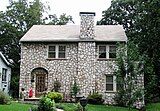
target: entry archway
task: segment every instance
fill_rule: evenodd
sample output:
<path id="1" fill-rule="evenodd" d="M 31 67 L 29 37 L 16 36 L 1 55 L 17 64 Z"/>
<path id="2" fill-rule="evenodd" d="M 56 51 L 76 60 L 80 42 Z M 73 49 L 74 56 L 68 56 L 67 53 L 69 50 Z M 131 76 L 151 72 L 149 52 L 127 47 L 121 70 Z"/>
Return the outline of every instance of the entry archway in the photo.
<path id="1" fill-rule="evenodd" d="M 47 89 L 48 84 L 47 80 L 48 82 L 48 71 L 46 69 L 42 68 L 36 68 L 32 71 L 31 76 L 31 82 L 35 82 L 34 87 L 35 85 L 35 97 L 39 97 L 44 94 Z"/>

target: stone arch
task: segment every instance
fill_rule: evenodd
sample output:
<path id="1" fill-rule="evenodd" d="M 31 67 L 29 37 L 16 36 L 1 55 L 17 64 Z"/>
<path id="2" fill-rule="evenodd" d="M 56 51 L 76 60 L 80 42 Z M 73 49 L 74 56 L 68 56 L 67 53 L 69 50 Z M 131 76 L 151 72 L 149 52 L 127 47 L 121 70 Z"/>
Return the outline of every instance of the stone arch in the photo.
<path id="1" fill-rule="evenodd" d="M 46 91 L 48 87 L 48 72 L 45 68 L 39 67 L 34 69 L 33 69 L 31 73 L 31 81 L 32 87 L 35 93 L 34 92 L 35 95 L 33 96 L 38 97 L 44 94 Z"/>

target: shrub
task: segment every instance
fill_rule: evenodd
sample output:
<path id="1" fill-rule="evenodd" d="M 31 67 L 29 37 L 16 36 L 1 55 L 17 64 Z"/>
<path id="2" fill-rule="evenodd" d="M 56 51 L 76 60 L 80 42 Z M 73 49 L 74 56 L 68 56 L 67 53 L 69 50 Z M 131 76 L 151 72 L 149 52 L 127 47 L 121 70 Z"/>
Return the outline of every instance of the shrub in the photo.
<path id="1" fill-rule="evenodd" d="M 93 94 L 88 95 L 87 100 L 88 98 L 88 103 L 93 104 L 103 104 L 104 100 L 102 98 L 102 94 L 97 93 L 93 93 Z"/>
<path id="2" fill-rule="evenodd" d="M 56 108 L 60 109 L 64 109 L 64 105 L 60 104 L 62 103 L 57 103 L 56 106 Z"/>
<path id="3" fill-rule="evenodd" d="M 38 111 L 38 107 L 36 106 L 31 106 L 29 111 Z"/>
<path id="4" fill-rule="evenodd" d="M 52 100 L 53 100 L 57 103 L 61 101 L 63 98 L 62 94 L 57 92 L 49 92 L 47 95 L 47 97 L 51 99 Z"/>
<path id="5" fill-rule="evenodd" d="M 0 91 L 0 104 L 8 104 L 10 101 L 10 97 L 2 91 Z"/>
<path id="6" fill-rule="evenodd" d="M 61 85 L 61 84 L 57 79 L 56 77 L 56 80 L 54 82 L 54 89 L 52 91 L 54 90 L 55 92 L 59 92 Z"/>
<path id="7" fill-rule="evenodd" d="M 83 111 L 83 107 L 79 104 L 81 103 L 77 103 L 76 105 L 76 109 L 73 111 Z"/>
<path id="8" fill-rule="evenodd" d="M 52 100 L 46 96 L 45 96 L 41 98 L 39 102 L 38 109 L 38 111 L 56 111 L 55 108 L 55 104 L 54 100 Z"/>
<path id="9" fill-rule="evenodd" d="M 71 96 L 75 96 L 74 97 L 76 103 L 77 101 L 76 97 L 78 93 L 80 90 L 79 86 L 77 84 L 76 79 L 74 79 L 74 83 L 72 87 L 71 88 Z"/>

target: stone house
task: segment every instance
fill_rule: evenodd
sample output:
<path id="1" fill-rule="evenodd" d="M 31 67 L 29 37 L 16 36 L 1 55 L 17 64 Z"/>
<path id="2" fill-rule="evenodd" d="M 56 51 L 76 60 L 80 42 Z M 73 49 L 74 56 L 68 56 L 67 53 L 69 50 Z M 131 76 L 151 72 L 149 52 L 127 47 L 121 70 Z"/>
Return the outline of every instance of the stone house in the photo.
<path id="1" fill-rule="evenodd" d="M 19 83 L 20 91 L 23 87 L 27 93 L 32 86 L 33 92 L 33 96 L 38 97 L 43 94 L 46 90 L 49 91 L 53 89 L 53 84 L 56 79 L 61 82 L 61 92 L 66 95 L 70 94 L 72 84 L 75 78 L 80 88 L 79 94 L 83 96 L 87 96 L 90 92 L 97 91 L 102 94 L 106 102 L 109 103 L 113 102 L 113 97 L 116 91 L 116 78 L 113 74 L 113 70 L 111 66 L 114 66 L 114 62 L 116 57 L 116 42 L 124 42 L 128 41 L 122 26 L 118 25 L 108 25 L 94 26 L 94 19 L 95 13 L 89 12 L 80 12 L 81 21 L 80 25 L 35 25 L 22 37 L 20 41 L 21 45 L 21 55 L 20 78 L 20 85 Z"/>
<path id="2" fill-rule="evenodd" d="M 11 74 L 11 70 L 10 63 L 8 61 L 0 51 L 0 90 L 6 92 L 4 93 L 9 93 L 10 85 Z"/>

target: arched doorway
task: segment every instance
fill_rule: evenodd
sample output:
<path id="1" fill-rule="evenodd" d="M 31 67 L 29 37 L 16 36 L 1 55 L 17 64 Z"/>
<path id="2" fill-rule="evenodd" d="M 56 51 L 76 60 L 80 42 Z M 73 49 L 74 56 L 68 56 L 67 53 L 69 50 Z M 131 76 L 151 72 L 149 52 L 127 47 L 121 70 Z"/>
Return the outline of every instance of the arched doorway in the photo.
<path id="1" fill-rule="evenodd" d="M 31 82 L 34 83 L 35 95 L 35 97 L 39 97 L 44 94 L 47 89 L 47 84 L 48 86 L 47 82 L 48 84 L 47 80 L 48 82 L 48 74 L 47 70 L 46 70 L 43 68 L 37 68 L 33 70 L 31 74 Z"/>

